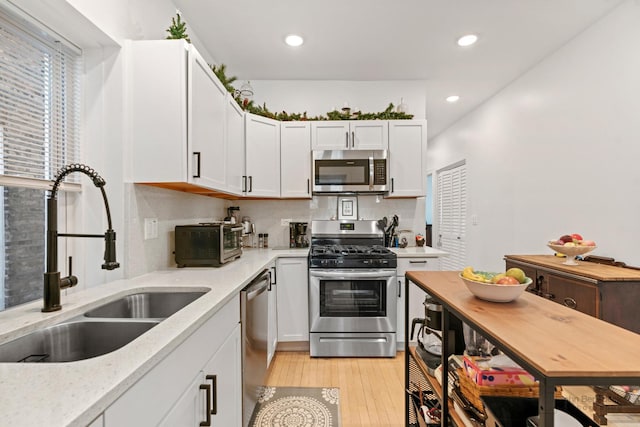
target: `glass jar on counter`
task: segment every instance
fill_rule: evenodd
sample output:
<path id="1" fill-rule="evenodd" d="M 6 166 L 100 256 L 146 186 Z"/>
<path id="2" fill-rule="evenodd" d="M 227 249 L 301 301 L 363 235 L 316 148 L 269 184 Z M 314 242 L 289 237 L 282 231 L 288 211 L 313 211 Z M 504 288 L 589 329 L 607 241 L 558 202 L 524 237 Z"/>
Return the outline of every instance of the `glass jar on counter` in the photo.
<path id="1" fill-rule="evenodd" d="M 268 249 L 269 245 L 268 243 L 269 237 L 268 233 L 264 233 L 263 240 L 263 247 Z"/>
<path id="2" fill-rule="evenodd" d="M 263 233 L 259 233 L 258 236 L 258 248 L 263 248 L 264 246 L 264 235 Z"/>

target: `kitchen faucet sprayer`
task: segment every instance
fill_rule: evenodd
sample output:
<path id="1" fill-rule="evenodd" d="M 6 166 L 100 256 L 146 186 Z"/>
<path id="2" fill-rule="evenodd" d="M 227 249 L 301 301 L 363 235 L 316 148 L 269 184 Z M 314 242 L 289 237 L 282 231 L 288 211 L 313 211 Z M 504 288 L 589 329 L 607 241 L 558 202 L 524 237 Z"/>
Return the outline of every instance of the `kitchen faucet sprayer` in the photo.
<path id="1" fill-rule="evenodd" d="M 60 310 L 60 290 L 74 286 L 78 283 L 77 277 L 72 275 L 72 258 L 69 256 L 69 273 L 67 277 L 61 278 L 58 270 L 57 237 L 76 237 L 105 238 L 104 262 L 101 269 L 112 270 L 121 266 L 116 260 L 115 232 L 112 228 L 112 224 L 108 200 L 104 188 L 106 181 L 93 169 L 86 165 L 76 163 L 68 165 L 60 169 L 56 175 L 53 185 L 47 200 L 46 269 L 44 276 L 44 290 L 43 295 L 44 303 L 43 312 L 50 312 Z M 62 180 L 72 172 L 80 172 L 90 177 L 96 187 L 100 188 L 107 216 L 108 228 L 104 234 L 83 234 L 57 233 L 57 193 Z"/>

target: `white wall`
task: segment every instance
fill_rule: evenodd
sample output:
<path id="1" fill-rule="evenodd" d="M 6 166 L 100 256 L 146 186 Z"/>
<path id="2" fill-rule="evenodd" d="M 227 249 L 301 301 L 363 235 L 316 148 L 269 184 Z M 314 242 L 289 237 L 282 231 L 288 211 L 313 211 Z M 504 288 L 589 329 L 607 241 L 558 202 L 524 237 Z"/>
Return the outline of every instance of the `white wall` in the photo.
<path id="1" fill-rule="evenodd" d="M 640 253 L 637 249 L 637 241 L 640 236 L 640 199 L 637 188 L 640 183 L 640 168 L 636 165 L 640 151 L 640 56 L 637 43 L 640 38 L 640 3 L 629 0 L 497 94 L 480 107 L 429 142 L 428 159 L 430 168 L 437 169 L 466 158 L 468 186 L 468 215 L 478 215 L 478 224 L 467 228 L 468 264 L 483 270 L 501 270 L 504 265 L 502 257 L 506 254 L 552 254 L 544 243 L 563 234 L 577 232 L 599 244 L 593 255 L 609 256 L 633 265 L 640 265 Z"/>

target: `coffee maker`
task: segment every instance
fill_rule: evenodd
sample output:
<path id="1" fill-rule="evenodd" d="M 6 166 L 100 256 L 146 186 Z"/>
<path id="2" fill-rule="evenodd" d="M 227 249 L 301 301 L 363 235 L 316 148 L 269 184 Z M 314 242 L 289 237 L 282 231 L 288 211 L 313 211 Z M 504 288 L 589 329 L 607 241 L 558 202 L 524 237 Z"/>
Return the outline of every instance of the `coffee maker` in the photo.
<path id="1" fill-rule="evenodd" d="M 308 222 L 290 222 L 289 227 L 290 231 L 289 248 L 304 248 L 309 247 L 309 240 L 307 236 L 307 232 Z"/>

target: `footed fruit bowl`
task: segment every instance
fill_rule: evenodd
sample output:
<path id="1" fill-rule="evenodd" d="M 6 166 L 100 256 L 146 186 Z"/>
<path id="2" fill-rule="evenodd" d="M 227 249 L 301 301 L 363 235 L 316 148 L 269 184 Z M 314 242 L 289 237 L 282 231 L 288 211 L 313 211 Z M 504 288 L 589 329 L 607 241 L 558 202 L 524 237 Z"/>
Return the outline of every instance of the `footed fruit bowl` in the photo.
<path id="1" fill-rule="evenodd" d="M 560 245 L 556 244 L 552 241 L 551 241 L 546 244 L 549 248 L 558 253 L 565 255 L 568 258 L 561 264 L 570 265 L 580 265 L 576 262 L 575 257 L 577 256 L 586 254 L 596 249 L 596 246 L 579 245 L 573 246 Z"/>
<path id="2" fill-rule="evenodd" d="M 492 302 L 510 302 L 518 298 L 532 282 L 532 278 L 526 277 L 525 283 L 517 284 L 498 284 L 479 282 L 463 277 L 461 273 L 460 277 L 463 281 L 471 293 L 480 299 Z"/>

